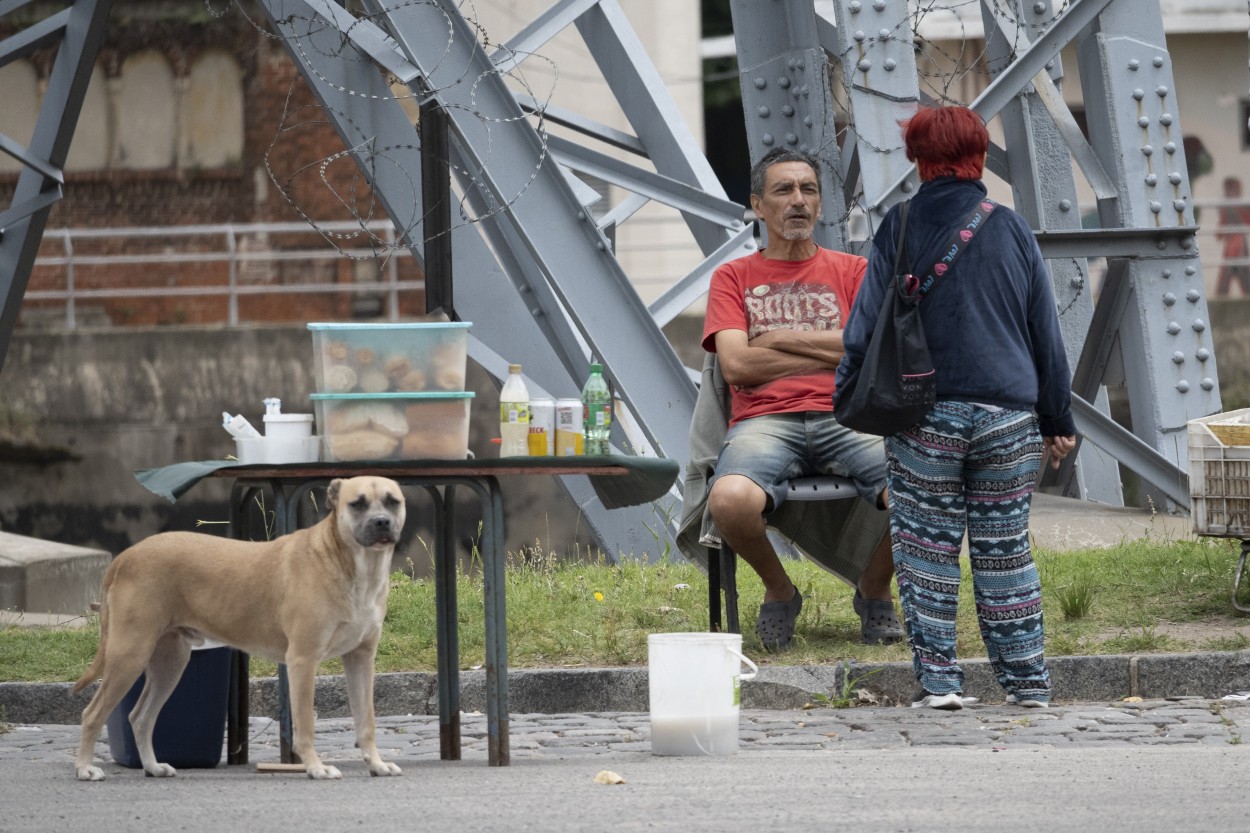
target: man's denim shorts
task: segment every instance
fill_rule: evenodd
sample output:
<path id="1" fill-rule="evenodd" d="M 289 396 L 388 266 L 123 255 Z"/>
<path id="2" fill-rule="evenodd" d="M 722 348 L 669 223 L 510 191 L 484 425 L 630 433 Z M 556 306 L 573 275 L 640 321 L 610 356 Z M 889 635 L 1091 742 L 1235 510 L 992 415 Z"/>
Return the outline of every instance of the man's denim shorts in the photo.
<path id="1" fill-rule="evenodd" d="M 727 474 L 743 475 L 759 485 L 771 498 L 769 512 L 775 510 L 786 498 L 788 480 L 798 477 L 828 474 L 844 476 L 852 479 L 860 496 L 875 506 L 886 485 L 887 474 L 883 443 L 879 437 L 857 433 L 840 425 L 831 412 L 809 411 L 748 418 L 730 428 L 721 449 L 710 486 L 719 478 Z"/>

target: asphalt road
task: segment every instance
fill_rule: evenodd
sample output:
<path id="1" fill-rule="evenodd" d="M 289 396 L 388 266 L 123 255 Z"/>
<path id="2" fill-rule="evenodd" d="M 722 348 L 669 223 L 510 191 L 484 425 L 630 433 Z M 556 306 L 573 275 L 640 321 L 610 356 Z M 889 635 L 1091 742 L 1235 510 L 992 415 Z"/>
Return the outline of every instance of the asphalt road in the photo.
<path id="1" fill-rule="evenodd" d="M 299 773 L 258 773 L 253 763 L 278 760 L 273 721 L 253 719 L 250 747 L 253 765 L 180 770 L 175 778 L 153 779 L 110 762 L 104 741 L 96 749 L 108 780 L 91 784 L 74 780 L 72 759 L 79 727 L 66 725 L 18 725 L 0 736 L 0 832 L 264 831 L 317 830 L 526 831 L 644 831 L 650 833 L 740 830 L 960 833 L 1036 830 L 1051 833 L 1159 833 L 1246 830 L 1247 801 L 1242 796 L 1250 749 L 1240 738 L 1250 727 L 1250 704 L 1187 698 L 1134 703 L 1074 704 L 1039 711 L 988 703 L 954 713 L 902 707 L 798 711 L 744 710 L 737 754 L 717 757 L 659 757 L 650 753 L 648 714 L 514 715 L 512 765 L 487 766 L 484 718 L 466 715 L 464 761 L 439 761 L 437 719 L 422 715 L 379 720 L 379 743 L 386 757 L 405 768 L 401 778 L 370 778 L 354 750 L 350 719 L 319 720 L 317 748 L 344 773 L 340 781 L 314 782 Z M 604 770 L 619 774 L 625 783 L 605 785 L 594 780 Z"/>
<path id="2" fill-rule="evenodd" d="M 262 775 L 247 767 L 183 771 L 174 779 L 150 779 L 130 770 L 98 783 L 76 783 L 69 764 L 0 765 L 0 830 L 10 833 L 29 831 L 251 831 L 403 829 L 439 831 L 635 831 L 685 833 L 704 830 L 923 831 L 927 833 L 1032 830 L 1050 833 L 1224 831 L 1246 830 L 1245 771 L 1249 755 L 1237 746 L 1176 748 L 1045 748 L 992 750 L 944 747 L 897 750 L 811 751 L 773 750 L 716 758 L 660 758 L 641 751 L 614 755 L 610 761 L 578 755 L 523 759 L 506 768 L 490 768 L 479 762 L 404 761 L 404 777 L 369 779 L 362 764 L 346 764 L 341 782 L 313 782 L 300 775 Z M 606 765 L 625 778 L 625 784 L 600 785 L 593 778 Z"/>

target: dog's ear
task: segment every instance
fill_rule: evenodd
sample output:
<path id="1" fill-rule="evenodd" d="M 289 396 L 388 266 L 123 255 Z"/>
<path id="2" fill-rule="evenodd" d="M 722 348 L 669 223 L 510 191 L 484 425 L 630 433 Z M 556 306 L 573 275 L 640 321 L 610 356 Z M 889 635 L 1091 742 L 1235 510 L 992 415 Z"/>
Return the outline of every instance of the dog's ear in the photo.
<path id="1" fill-rule="evenodd" d="M 343 481 L 342 479 L 335 479 L 330 482 L 326 492 L 326 505 L 328 513 L 333 512 L 337 507 L 340 488 Z"/>

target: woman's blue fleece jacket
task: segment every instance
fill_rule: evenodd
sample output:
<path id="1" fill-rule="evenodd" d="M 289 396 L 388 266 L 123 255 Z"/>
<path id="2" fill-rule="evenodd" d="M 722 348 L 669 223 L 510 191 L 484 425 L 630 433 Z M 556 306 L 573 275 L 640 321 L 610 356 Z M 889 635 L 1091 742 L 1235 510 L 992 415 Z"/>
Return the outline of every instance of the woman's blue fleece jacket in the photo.
<path id="1" fill-rule="evenodd" d="M 1042 436 L 1068 436 L 1077 433 L 1071 412 L 1070 375 L 1048 271 L 1030 227 L 1017 213 L 999 205 L 948 272 L 937 279 L 921 304 L 922 320 L 937 375 L 937 398 L 1037 411 Z M 987 192 L 982 182 L 943 177 L 922 184 L 911 202 L 906 234 L 912 272 L 923 280 L 956 227 Z M 900 216 L 898 204 L 889 210 L 874 236 L 866 274 L 843 334 L 845 353 L 837 371 L 836 383 L 839 387 L 861 363 L 886 290 L 892 277 Z"/>

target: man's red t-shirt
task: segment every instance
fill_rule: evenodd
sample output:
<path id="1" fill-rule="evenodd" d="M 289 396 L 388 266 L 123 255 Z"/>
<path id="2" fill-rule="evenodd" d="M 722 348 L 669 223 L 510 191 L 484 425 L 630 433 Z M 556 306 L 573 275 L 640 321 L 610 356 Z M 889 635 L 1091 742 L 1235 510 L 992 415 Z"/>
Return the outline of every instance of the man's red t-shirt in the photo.
<path id="1" fill-rule="evenodd" d="M 706 351 L 715 352 L 715 334 L 721 330 L 740 329 L 751 338 L 775 329 L 822 330 L 843 329 L 866 269 L 865 258 L 821 248 L 812 257 L 802 261 L 774 260 L 757 253 L 723 264 L 716 270 L 710 284 L 702 345 Z M 749 388 L 732 387 L 731 424 L 753 416 L 791 412 L 832 410 L 835 371 L 831 370 L 789 376 Z"/>

